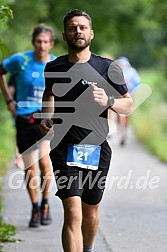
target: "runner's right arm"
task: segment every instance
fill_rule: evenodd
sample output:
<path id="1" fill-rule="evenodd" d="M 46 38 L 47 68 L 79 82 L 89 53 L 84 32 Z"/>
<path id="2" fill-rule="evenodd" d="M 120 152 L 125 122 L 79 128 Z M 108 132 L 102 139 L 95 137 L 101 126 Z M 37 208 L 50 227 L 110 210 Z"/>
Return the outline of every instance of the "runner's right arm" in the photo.
<path id="1" fill-rule="evenodd" d="M 0 87 L 2 91 L 4 98 L 8 107 L 8 110 L 14 115 L 12 116 L 16 116 L 16 105 L 12 97 L 11 96 L 9 89 L 6 82 L 5 76 L 4 76 L 6 72 L 3 68 L 4 67 L 0 66 Z"/>

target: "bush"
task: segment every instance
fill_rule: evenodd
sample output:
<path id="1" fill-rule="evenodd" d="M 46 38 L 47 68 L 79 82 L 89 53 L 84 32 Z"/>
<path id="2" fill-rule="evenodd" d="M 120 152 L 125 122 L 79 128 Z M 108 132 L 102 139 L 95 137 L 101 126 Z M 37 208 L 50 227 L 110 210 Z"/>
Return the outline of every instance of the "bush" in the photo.
<path id="1" fill-rule="evenodd" d="M 165 100 L 166 98 L 164 95 L 165 78 L 163 72 L 156 70 L 145 70 L 140 72 L 141 78 L 143 82 L 147 83 L 152 89 L 152 95 L 136 110 L 131 118 L 132 124 L 136 131 L 137 138 L 142 142 L 151 153 L 156 156 L 162 161 L 167 163 L 166 149 L 167 135 L 167 105 Z"/>

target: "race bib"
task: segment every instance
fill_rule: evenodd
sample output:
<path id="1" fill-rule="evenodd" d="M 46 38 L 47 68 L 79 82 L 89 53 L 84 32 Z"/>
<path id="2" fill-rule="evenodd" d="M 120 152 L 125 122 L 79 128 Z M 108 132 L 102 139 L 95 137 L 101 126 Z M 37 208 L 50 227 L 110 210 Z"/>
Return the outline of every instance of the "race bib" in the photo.
<path id="1" fill-rule="evenodd" d="M 67 165 L 70 166 L 76 166 L 81 168 L 93 170 L 97 170 L 98 168 L 100 157 L 101 148 L 100 146 L 85 144 L 73 144 L 75 145 L 70 145 L 68 146 L 67 161 Z"/>
<path id="2" fill-rule="evenodd" d="M 28 100 L 33 101 L 39 103 L 43 102 L 42 101 L 42 99 L 44 88 L 45 87 L 37 86 L 31 86 L 31 84 L 29 89 L 28 96 Z"/>

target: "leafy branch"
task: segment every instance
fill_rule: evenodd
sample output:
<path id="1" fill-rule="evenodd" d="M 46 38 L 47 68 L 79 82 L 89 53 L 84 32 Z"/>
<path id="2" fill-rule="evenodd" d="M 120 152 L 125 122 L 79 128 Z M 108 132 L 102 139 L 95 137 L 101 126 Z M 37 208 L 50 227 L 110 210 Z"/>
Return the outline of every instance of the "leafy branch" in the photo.
<path id="1" fill-rule="evenodd" d="M 4 5 L 0 6 L 0 19 L 4 22 L 6 22 L 9 18 L 12 19 L 13 17 L 13 13 L 11 9 L 9 8 L 11 7 L 6 6 L 2 6 Z"/>
<path id="2" fill-rule="evenodd" d="M 8 5 L 4 5 L 4 3 L 2 6 L 2 1 L 0 1 L 0 21 L 5 22 L 9 19 L 13 19 L 13 13 L 9 6 Z M 0 39 L 0 52 L 3 54 L 1 55 L 5 55 L 8 51 L 8 47 L 5 44 L 1 38 Z"/>

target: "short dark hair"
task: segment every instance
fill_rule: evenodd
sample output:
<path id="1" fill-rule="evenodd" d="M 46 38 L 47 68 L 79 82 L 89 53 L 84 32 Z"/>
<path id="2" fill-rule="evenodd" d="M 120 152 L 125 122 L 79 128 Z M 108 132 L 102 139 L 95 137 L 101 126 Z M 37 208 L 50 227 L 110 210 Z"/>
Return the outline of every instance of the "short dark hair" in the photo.
<path id="1" fill-rule="evenodd" d="M 64 29 L 65 31 L 67 21 L 76 16 L 83 16 L 88 19 L 91 27 L 92 27 L 92 21 L 90 16 L 84 11 L 82 11 L 77 9 L 73 9 L 71 10 L 65 14 L 64 19 Z"/>
<path id="2" fill-rule="evenodd" d="M 41 23 L 37 25 L 33 28 L 32 34 L 31 32 L 32 38 L 32 43 L 34 43 L 35 39 L 39 34 L 43 33 L 50 32 L 51 37 L 51 41 L 55 41 L 55 33 L 52 27 L 49 26 L 43 23 Z"/>

